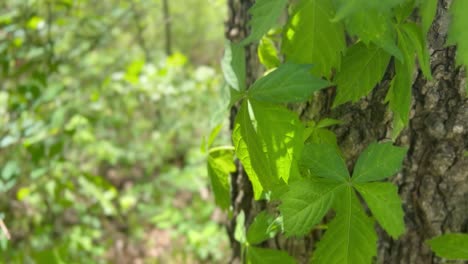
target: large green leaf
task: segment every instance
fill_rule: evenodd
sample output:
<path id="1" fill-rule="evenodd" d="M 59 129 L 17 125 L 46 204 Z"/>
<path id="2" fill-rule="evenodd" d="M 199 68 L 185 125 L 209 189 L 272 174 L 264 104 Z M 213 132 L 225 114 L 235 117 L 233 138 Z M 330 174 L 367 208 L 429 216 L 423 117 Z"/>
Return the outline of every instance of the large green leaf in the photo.
<path id="1" fill-rule="evenodd" d="M 391 142 L 387 142 L 385 143 L 372 143 L 362 152 L 358 159 L 354 168 L 352 179 L 353 182 L 358 183 L 381 180 L 391 176 L 398 172 L 401 168 L 402 162 L 406 155 L 407 148 L 393 146 Z"/>
<path id="2" fill-rule="evenodd" d="M 391 183 L 383 183 L 378 182 L 374 183 L 356 184 L 355 186 L 366 202 L 372 213 L 384 230 L 395 239 L 405 232 L 404 217 L 404 213 L 402 207 L 401 200 L 399 196 L 397 187 Z"/>
<path id="3" fill-rule="evenodd" d="M 331 73 L 332 68 L 339 68 L 340 63 L 341 53 L 346 48 L 344 29 L 342 23 L 339 22 L 335 23 L 330 20 L 336 14 L 331 0 L 301 0 L 295 9 L 284 31 L 283 50 L 287 61 L 289 61 L 300 64 L 314 64 L 313 72 L 321 76 L 329 77 Z"/>
<path id="4" fill-rule="evenodd" d="M 302 102 L 308 100 L 312 93 L 325 87 L 330 86 L 330 83 L 320 78 L 313 76 L 310 72 L 311 65 L 302 65 L 290 63 L 286 63 L 281 65 L 281 66 L 267 75 L 257 80 L 248 91 L 248 95 L 257 100 L 275 103 Z"/>
<path id="5" fill-rule="evenodd" d="M 223 209 L 229 209 L 230 204 L 231 200 L 230 195 L 230 173 L 235 171 L 234 156 L 233 149 L 219 148 L 215 148 L 209 152 L 208 159 L 208 173 L 213 191 L 215 199 L 216 204 Z"/>
<path id="6" fill-rule="evenodd" d="M 433 251 L 439 256 L 447 259 L 458 260 L 468 260 L 468 234 L 461 234 L 453 233 L 451 234 L 445 234 L 441 236 L 432 239 L 427 242 L 430 246 Z"/>
<path id="7" fill-rule="evenodd" d="M 390 55 L 378 47 L 372 44 L 368 46 L 362 43 L 357 43 L 350 48 L 346 53 L 340 71 L 338 72 L 334 81 L 337 85 L 337 95 L 334 102 L 335 107 L 348 101 L 356 102 L 362 97 L 367 95 L 383 77 L 390 60 Z"/>
<path id="8" fill-rule="evenodd" d="M 243 102 L 235 121 L 232 137 L 238 158 L 240 159 L 252 183 L 256 199 L 260 198 L 263 189 L 271 190 L 271 187 L 278 183 L 280 178 L 287 182 L 293 168 L 292 163 L 296 161 L 296 157 L 301 152 L 303 127 L 296 114 L 281 106 L 267 104 L 252 100 Z"/>
<path id="9" fill-rule="evenodd" d="M 297 263 L 295 259 L 286 253 L 288 252 L 276 250 L 263 248 L 253 247 L 247 247 L 247 264 L 270 264 L 274 263 L 289 264 L 293 264 Z"/>
<path id="10" fill-rule="evenodd" d="M 225 46 L 224 55 L 221 61 L 221 65 L 223 72 L 224 77 L 227 83 L 234 89 L 238 91 L 243 91 L 246 87 L 246 75 L 245 52 L 243 45 L 231 43 L 230 41 L 226 41 Z"/>
<path id="11" fill-rule="evenodd" d="M 301 163 L 307 168 L 309 168 L 311 172 L 314 176 L 330 179 L 337 181 L 342 182 L 348 181 L 350 177 L 345 163 L 338 153 L 336 148 L 332 145 L 326 144 L 306 144 L 303 150 Z"/>
<path id="12" fill-rule="evenodd" d="M 251 25 L 251 33 L 246 39 L 242 41 L 242 44 L 247 44 L 250 42 L 259 40 L 265 33 L 277 23 L 277 21 L 284 10 L 289 0 L 257 0 L 254 4 L 249 11 L 252 17 L 248 24 Z"/>
<path id="13" fill-rule="evenodd" d="M 334 207 L 337 213 L 336 217 L 331 221 L 325 234 L 318 244 L 316 251 L 313 254 L 312 263 L 317 264 L 368 264 L 372 263 L 372 258 L 376 255 L 377 237 L 374 228 L 374 221 L 366 215 L 353 189 L 349 185 L 337 192 L 334 201 Z"/>
<path id="14" fill-rule="evenodd" d="M 313 227 L 321 221 L 332 205 L 334 191 L 344 184 L 333 181 L 321 179 L 317 180 L 304 179 L 295 182 L 290 185 L 289 191 L 282 196 L 282 203 L 279 208 L 283 218 L 285 232 L 287 236 L 295 235 L 300 236 L 305 235 L 310 232 Z"/>

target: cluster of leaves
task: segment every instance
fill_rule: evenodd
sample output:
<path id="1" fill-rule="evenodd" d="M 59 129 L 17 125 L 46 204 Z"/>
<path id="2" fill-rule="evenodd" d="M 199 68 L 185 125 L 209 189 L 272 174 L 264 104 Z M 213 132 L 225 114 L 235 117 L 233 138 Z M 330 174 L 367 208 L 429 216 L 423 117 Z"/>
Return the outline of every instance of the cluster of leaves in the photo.
<path id="1" fill-rule="evenodd" d="M 204 118 L 218 108 L 215 104 L 220 78 L 215 69 L 207 66 L 193 66 L 181 52 L 167 57 L 163 54 L 161 36 L 160 27 L 149 27 L 143 36 L 156 47 L 148 60 L 144 54 L 135 25 L 134 12 L 144 21 L 158 18 L 160 1 L 134 1 L 134 10 L 130 1 L 50 1 L 46 0 L 18 1 L 0 2 L 0 141 L 0 212 L 12 235 L 12 241 L 0 240 L 0 263 L 104 263 L 111 256 L 117 240 L 123 240 L 128 248 L 135 247 L 140 251 L 154 251 L 158 244 L 147 234 L 154 230 L 167 230 L 173 241 L 184 240 L 184 247 L 167 249 L 163 257 L 168 258 L 187 255 L 192 258 L 217 260 L 223 257 L 220 245 L 226 244 L 225 234 L 217 223 L 209 221 L 215 209 L 199 191 L 204 189 L 207 177 L 198 148 L 201 135 L 209 132 L 210 123 Z M 194 26 L 209 23 L 215 28 L 214 20 L 222 20 L 218 17 L 207 17 L 198 21 Z M 181 24 L 173 26 L 174 33 L 189 34 L 178 29 L 193 30 Z M 204 17 L 197 13 L 207 11 L 199 8 L 188 15 Z M 173 1 L 173 12 L 180 12 L 181 6 Z M 191 197 L 190 201 L 179 202 L 181 194 Z M 150 260 L 162 257 L 144 253 Z M 184 5 L 195 5 L 196 1 L 185 1 Z M 222 45 L 222 40 L 211 45 Z M 185 211 L 180 208 L 191 205 Z M 222 33 L 222 24 L 218 28 Z"/>
<path id="2" fill-rule="evenodd" d="M 255 199 L 279 200 L 280 220 L 266 220 L 265 213 L 260 214 L 248 230 L 246 239 L 241 225 L 236 237 L 247 250 L 247 263 L 267 263 L 272 257 L 284 264 L 296 262 L 285 252 L 256 248 L 256 244 L 271 236 L 271 223 L 281 223 L 273 233 L 282 232 L 287 236 L 303 236 L 309 234 L 332 209 L 336 215 L 327 225 L 327 231 L 312 254 L 311 263 L 371 263 L 377 249 L 377 237 L 374 228 L 374 218 L 392 238 L 398 238 L 405 231 L 402 206 L 396 186 L 389 182 L 382 181 L 399 171 L 408 149 L 394 146 L 391 142 L 371 144 L 362 152 L 350 174 L 337 145 L 335 136 L 326 126 L 341 124 L 338 120 L 326 119 L 306 125 L 301 122 L 297 114 L 287 109 L 286 104 L 307 102 L 316 91 L 334 86 L 336 90 L 333 108 L 348 102 L 356 102 L 367 95 L 378 85 L 389 68 L 394 72 L 385 101 L 393 115 L 393 141 L 408 123 L 411 106 L 411 92 L 417 59 L 422 73 L 428 79 L 432 78 L 426 36 L 436 13 L 438 1 L 399 0 L 387 1 L 301 0 L 288 9 L 288 19 L 284 26 L 274 29 L 288 4 L 288 0 L 258 0 L 251 9 L 251 34 L 240 43 L 227 43 L 222 65 L 225 79 L 231 92 L 231 105 L 241 102 L 232 133 L 233 147 L 216 147 L 210 152 L 208 167 L 217 203 L 224 209 L 229 209 L 229 175 L 235 168 L 232 162 L 235 155 L 240 160 L 252 184 Z M 456 0 L 452 6 L 453 20 L 451 25 L 450 44 L 458 44 L 458 62 L 466 64 L 468 38 L 461 28 L 468 23 L 462 13 L 468 11 L 464 0 Z M 259 40 L 258 57 L 268 72 L 249 87 L 246 87 L 244 46 Z M 262 239 L 250 239 L 248 233 L 267 233 Z M 357 194 L 361 196 L 372 214 L 371 218 L 363 208 Z M 440 243 L 436 240 L 430 243 L 436 248 Z M 243 225 L 243 218 L 237 220 Z"/>

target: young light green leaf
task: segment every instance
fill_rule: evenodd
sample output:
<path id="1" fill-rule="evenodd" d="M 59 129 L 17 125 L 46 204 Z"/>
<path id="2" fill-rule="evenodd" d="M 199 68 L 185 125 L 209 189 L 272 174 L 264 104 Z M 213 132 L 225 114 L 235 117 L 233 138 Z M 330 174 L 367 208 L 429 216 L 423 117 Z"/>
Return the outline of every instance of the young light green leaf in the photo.
<path id="1" fill-rule="evenodd" d="M 255 245 L 260 243 L 274 236 L 277 232 L 281 230 L 280 222 L 271 215 L 270 215 L 265 211 L 261 211 L 255 218 L 252 223 L 249 227 L 247 231 L 247 240 L 250 245 Z"/>
<path id="2" fill-rule="evenodd" d="M 268 30 L 274 26 L 285 8 L 289 0 L 257 0 L 254 5 L 250 8 L 249 12 L 253 18 L 249 21 L 249 25 L 251 25 L 251 33 L 245 40 L 241 41 L 244 46 L 251 42 L 259 40 L 262 36 L 268 32 Z"/>
<path id="3" fill-rule="evenodd" d="M 304 179 L 290 184 L 289 191 L 282 196 L 282 203 L 279 208 L 283 218 L 285 232 L 287 236 L 300 236 L 308 234 L 314 226 L 319 223 L 331 207 L 333 200 L 333 193 L 337 188 L 344 184 L 333 181 L 322 179 Z"/>
<path id="4" fill-rule="evenodd" d="M 292 257 L 286 252 L 277 250 L 263 248 L 253 247 L 247 247 L 247 264 L 270 264 L 274 263 L 289 264 L 297 264 L 296 260 Z"/>
<path id="5" fill-rule="evenodd" d="M 349 181 L 350 176 L 345 163 L 338 153 L 336 149 L 333 145 L 325 144 L 306 144 L 303 150 L 301 164 L 310 169 L 311 173 L 315 176 L 333 180 L 343 182 Z"/>
<path id="6" fill-rule="evenodd" d="M 407 148 L 393 146 L 391 142 L 385 143 L 372 143 L 362 152 L 358 159 L 354 168 L 352 179 L 353 182 L 358 183 L 381 180 L 391 176 L 398 172 L 401 168 L 402 162 L 406 155 Z"/>
<path id="7" fill-rule="evenodd" d="M 336 217 L 330 223 L 324 236 L 319 242 L 316 250 L 313 255 L 312 263 L 317 264 L 368 264 L 372 263 L 372 259 L 376 254 L 377 236 L 374 227 L 374 221 L 366 215 L 353 189 L 349 186 L 340 189 L 336 194 L 334 201 L 334 207 L 337 213 Z"/>
<path id="8" fill-rule="evenodd" d="M 331 85 L 330 83 L 325 80 L 316 77 L 310 74 L 311 65 L 302 65 L 290 63 L 285 63 L 278 68 L 267 75 L 257 80 L 248 91 L 248 96 L 257 100 L 274 103 L 303 102 L 308 100 L 312 94 L 314 92 Z"/>
<path id="9" fill-rule="evenodd" d="M 468 16 L 466 15 L 468 8 L 468 1 L 464 0 L 454 0 L 451 5 L 450 10 L 452 17 L 450 28 L 448 36 L 447 44 L 452 45 L 457 45 L 457 64 L 464 64 L 467 69 L 468 67 L 468 32 L 466 29 L 466 25 L 468 25 Z M 468 97 L 468 82 L 466 82 L 466 94 Z M 468 70 L 467 72 L 467 80 L 468 78 Z"/>
<path id="10" fill-rule="evenodd" d="M 426 36 L 432 24 L 432 23 L 437 11 L 437 8 L 438 0 L 420 0 L 419 7 L 419 13 L 421 17 L 421 24 L 423 35 L 424 36 Z"/>
<path id="11" fill-rule="evenodd" d="M 468 260 L 468 234 L 463 234 L 453 233 L 451 234 L 445 234 L 432 239 L 427 242 L 430 246 L 433 251 L 440 257 L 452 260 Z"/>
<path id="12" fill-rule="evenodd" d="M 277 67 L 280 65 L 280 61 L 278 57 L 278 52 L 276 48 L 272 39 L 268 37 L 264 36 L 260 41 L 257 52 L 260 62 L 264 65 L 267 70 L 272 69 Z"/>
<path id="13" fill-rule="evenodd" d="M 221 208 L 226 210 L 229 209 L 231 200 L 230 195 L 230 173 L 235 171 L 234 156 L 233 148 L 231 147 L 229 148 L 217 148 L 210 150 L 208 157 L 208 173 L 213 191 L 215 199 L 216 204 Z"/>
<path id="14" fill-rule="evenodd" d="M 218 135 L 222 128 L 223 124 L 218 124 L 218 125 L 214 127 L 211 131 L 207 141 L 206 143 L 206 147 L 209 148 L 211 147 L 214 141 Z"/>
<path id="15" fill-rule="evenodd" d="M 278 183 L 280 178 L 287 182 L 293 168 L 292 163 L 296 161 L 296 158 L 302 150 L 302 139 L 303 127 L 296 114 L 286 109 L 285 107 L 258 102 L 253 100 L 244 101 L 236 118 L 233 131 L 233 140 L 237 155 L 243 165 L 252 183 L 256 199 L 260 198 L 263 189 L 270 190 L 272 186 Z"/>
<path id="16" fill-rule="evenodd" d="M 246 74 L 245 55 L 245 51 L 243 46 L 239 44 L 235 44 L 230 42 L 231 41 L 226 41 L 224 55 L 221 62 L 221 65 L 223 72 L 224 77 L 227 83 L 234 89 L 238 91 L 244 91 L 246 87 Z"/>
<path id="17" fill-rule="evenodd" d="M 341 70 L 337 73 L 334 81 L 337 85 L 337 94 L 334 103 L 334 107 L 342 104 L 348 101 L 356 102 L 362 97 L 367 95 L 376 85 L 382 78 L 387 68 L 391 56 L 383 50 L 376 46 L 371 44 L 367 46 L 361 42 L 354 45 L 347 51 L 342 63 Z"/>
<path id="18" fill-rule="evenodd" d="M 313 73 L 319 76 L 330 77 L 332 68 L 339 68 L 341 57 L 341 52 L 346 48 L 344 29 L 341 22 L 331 22 L 335 12 L 332 1 L 326 0 L 301 0 L 295 9 L 284 31 L 283 42 L 283 53 L 285 54 L 286 60 L 292 62 L 300 64 L 314 64 Z"/>
<path id="19" fill-rule="evenodd" d="M 317 128 L 323 128 L 330 127 L 330 126 L 343 124 L 344 123 L 340 120 L 329 118 L 323 118 L 325 119 L 321 119 L 317 124 Z"/>
<path id="20" fill-rule="evenodd" d="M 385 182 L 386 183 L 376 182 L 372 183 L 358 184 L 354 185 L 366 202 L 374 216 L 385 231 L 395 239 L 405 232 L 404 217 L 404 213 L 402 207 L 401 200 L 399 196 L 397 187 L 391 183 Z"/>
<path id="21" fill-rule="evenodd" d="M 407 23 L 400 25 L 403 31 L 406 35 L 408 39 L 411 43 L 411 45 L 415 50 L 418 57 L 419 65 L 425 77 L 430 80 L 432 77 L 430 65 L 430 57 L 426 42 L 426 39 L 421 27 L 413 23 Z"/>
<path id="22" fill-rule="evenodd" d="M 393 137 L 396 137 L 403 127 L 407 125 L 409 121 L 409 116 L 411 105 L 411 93 L 413 80 L 412 77 L 415 65 L 414 54 L 414 49 L 412 46 L 411 42 L 406 35 L 399 31 L 399 46 L 403 52 L 404 56 L 404 63 L 399 61 L 395 61 L 395 76 L 391 83 L 390 87 L 385 100 L 389 102 L 389 106 L 394 114 L 394 124 L 399 124 L 397 131 L 394 130 Z"/>
<path id="23" fill-rule="evenodd" d="M 468 17 L 466 13 L 468 9 L 468 1 L 464 0 L 454 0 L 450 8 L 450 10 L 452 17 L 447 43 L 447 44 L 452 45 L 457 45 L 457 63 L 462 64 L 468 65 L 468 32 L 466 29 L 466 25 L 468 25 Z"/>

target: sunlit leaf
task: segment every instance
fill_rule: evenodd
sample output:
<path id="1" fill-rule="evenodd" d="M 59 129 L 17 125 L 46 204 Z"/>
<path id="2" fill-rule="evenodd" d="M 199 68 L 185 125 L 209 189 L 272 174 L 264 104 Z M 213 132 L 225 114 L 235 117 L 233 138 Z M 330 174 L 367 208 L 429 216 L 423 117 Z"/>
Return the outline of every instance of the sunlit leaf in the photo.
<path id="1" fill-rule="evenodd" d="M 335 10 L 332 1 L 326 0 L 301 0 L 295 8 L 293 13 L 284 31 L 283 46 L 283 51 L 287 61 L 302 64 L 314 64 L 313 72 L 319 76 L 329 77 L 333 68 L 339 68 L 341 57 L 341 52 L 346 48 L 344 29 L 342 23 L 338 22 L 332 22 L 331 20 L 335 15 Z"/>

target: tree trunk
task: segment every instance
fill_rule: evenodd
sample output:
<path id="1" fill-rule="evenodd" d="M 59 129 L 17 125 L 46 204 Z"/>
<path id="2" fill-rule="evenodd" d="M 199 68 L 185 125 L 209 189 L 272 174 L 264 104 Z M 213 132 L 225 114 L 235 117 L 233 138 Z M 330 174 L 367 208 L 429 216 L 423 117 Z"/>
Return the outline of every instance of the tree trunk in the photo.
<path id="1" fill-rule="evenodd" d="M 170 9 L 168 0 L 164 0 L 162 1 L 163 7 L 162 11 L 163 13 L 163 18 L 165 41 L 165 52 L 168 57 L 172 54 L 172 43 L 171 20 Z"/>
<path id="2" fill-rule="evenodd" d="M 396 144 L 408 146 L 409 150 L 402 171 L 391 179 L 398 185 L 405 213 L 406 232 L 399 240 L 394 240 L 379 229 L 379 245 L 377 263 L 414 264 L 426 264 L 445 263 L 433 254 L 424 241 L 438 235 L 449 232 L 468 232 L 468 159 L 464 157 L 464 150 L 468 148 L 468 101 L 464 95 L 465 80 L 463 72 L 455 63 L 456 48 L 452 47 L 445 47 L 449 18 L 448 10 L 451 0 L 440 0 L 436 17 L 428 36 L 428 43 L 431 53 L 431 68 L 434 77 L 432 81 L 425 80 L 420 71 L 414 73 L 413 98 L 410 124 L 397 139 Z M 392 117 L 384 101 L 389 85 L 394 73 L 389 70 L 380 85 L 366 98 L 355 104 L 346 104 L 334 109 L 329 108 L 335 93 L 330 89 L 321 93 L 308 103 L 295 108 L 304 120 L 330 117 L 342 120 L 345 124 L 336 127 L 335 132 L 350 169 L 362 150 L 372 142 L 391 138 L 391 129 Z M 254 215 L 265 205 L 254 201 L 250 184 L 240 165 L 238 172 L 232 175 L 233 193 L 233 205 L 235 216 L 241 209 L 246 213 L 247 225 Z M 286 250 L 301 263 L 307 263 L 314 248 L 314 242 L 321 237 L 321 231 L 314 231 L 313 235 L 302 238 L 277 238 L 264 244 L 264 246 Z M 246 22 L 248 21 L 247 11 L 254 0 L 229 0 L 229 19 L 227 25 L 227 38 L 237 40 L 247 34 Z M 247 47 L 247 69 L 250 83 L 256 76 L 259 68 L 254 47 Z M 233 257 L 238 260 L 241 250 L 232 237 L 235 224 L 234 219 L 229 224 L 228 229 L 233 245 Z M 231 114 L 231 125 L 236 111 L 235 107 Z"/>
<path id="3" fill-rule="evenodd" d="M 242 211 L 244 212 L 247 226 L 252 221 L 258 211 L 259 203 L 255 202 L 253 198 L 253 192 L 251 184 L 239 161 L 236 161 L 237 171 L 231 174 L 231 184 L 232 188 L 231 192 L 233 212 L 233 216 L 227 225 L 227 229 L 231 245 L 232 255 L 230 263 L 241 263 L 241 246 L 234 238 L 234 232 L 236 224 L 236 217 Z M 255 0 L 228 0 L 228 19 L 226 23 L 226 38 L 233 42 L 238 42 L 246 37 L 249 33 L 249 29 L 247 24 L 250 18 L 248 11 L 250 7 L 254 4 Z M 254 43 L 245 47 L 246 63 L 246 77 L 247 87 L 254 82 L 259 75 L 261 68 L 257 59 L 257 55 L 256 51 L 257 47 Z M 231 108 L 230 117 L 230 129 L 232 132 L 235 118 L 240 105 L 236 105 Z"/>

